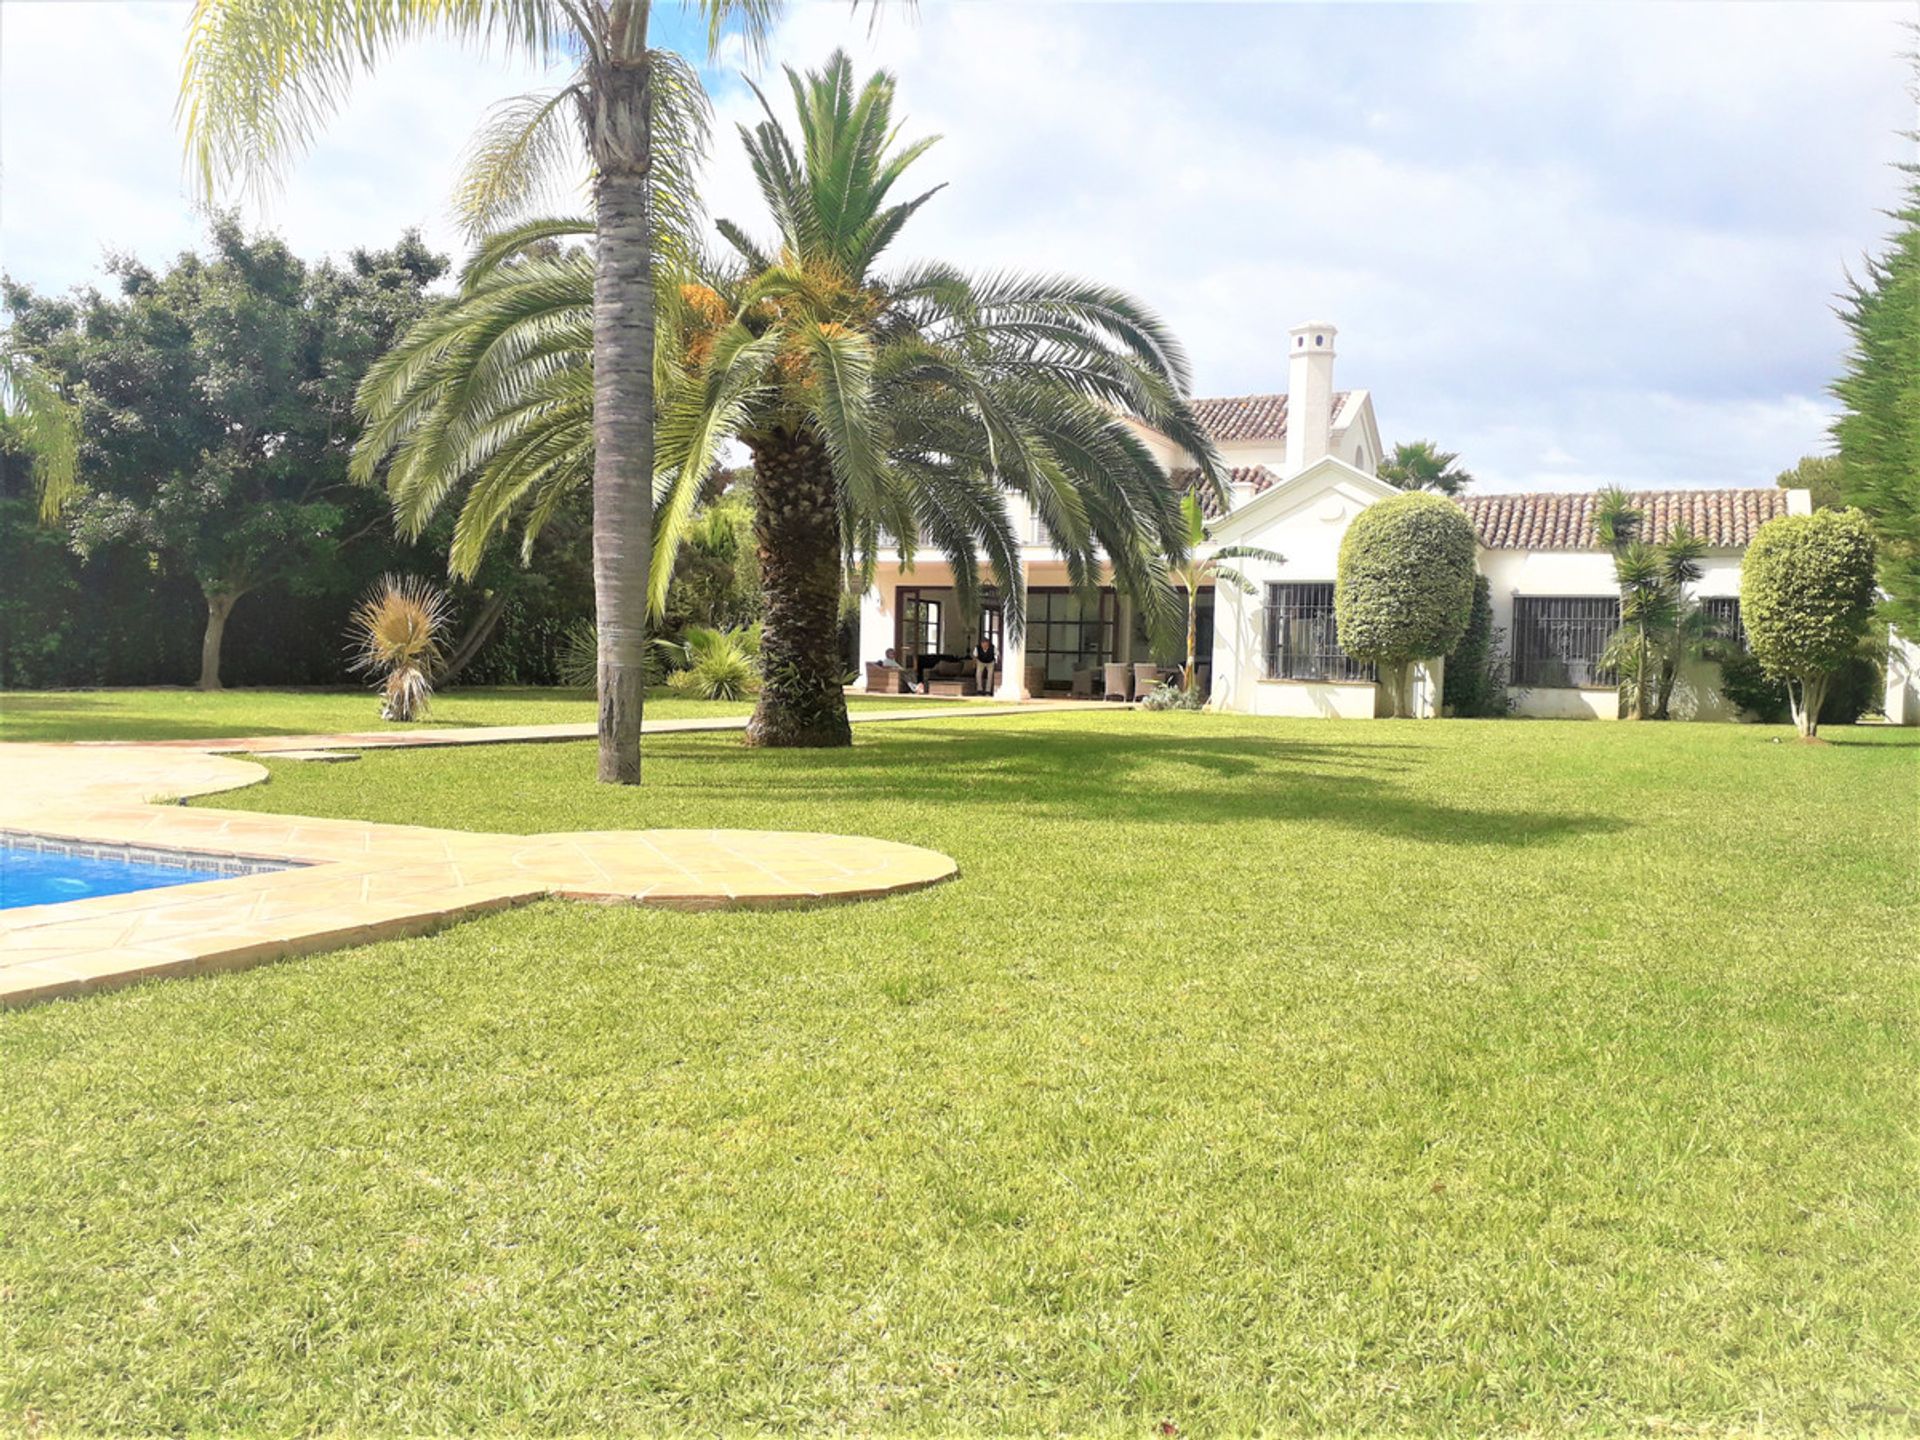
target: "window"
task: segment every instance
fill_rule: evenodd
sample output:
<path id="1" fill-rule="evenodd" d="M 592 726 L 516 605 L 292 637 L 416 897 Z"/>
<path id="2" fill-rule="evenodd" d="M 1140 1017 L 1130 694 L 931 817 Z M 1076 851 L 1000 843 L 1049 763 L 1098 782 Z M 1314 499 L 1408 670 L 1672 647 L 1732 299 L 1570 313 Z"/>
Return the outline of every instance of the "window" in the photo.
<path id="1" fill-rule="evenodd" d="M 1075 671 L 1104 663 L 1116 655 L 1116 598 L 1112 588 L 1089 594 L 1062 588 L 1029 588 L 1024 660 L 1028 668 L 1043 667 L 1048 688 L 1069 689 Z"/>
<path id="2" fill-rule="evenodd" d="M 1164 667 L 1184 666 L 1186 659 L 1186 589 L 1177 586 L 1173 591 L 1178 607 L 1178 622 L 1170 633 L 1158 635 L 1151 633 L 1143 606 L 1135 606 L 1133 610 L 1131 658 L 1136 662 L 1150 660 Z M 1195 611 L 1195 658 L 1202 667 L 1210 665 L 1213 643 L 1215 590 L 1212 586 L 1201 586 Z"/>
<path id="3" fill-rule="evenodd" d="M 1709 597 L 1701 600 L 1701 607 L 1711 622 L 1716 637 L 1736 643 L 1744 650 L 1747 646 L 1747 637 L 1741 617 L 1740 601 L 1738 597 Z"/>
<path id="4" fill-rule="evenodd" d="M 903 586 L 898 593 L 897 650 L 903 662 L 910 663 L 915 656 L 938 654 L 940 649 L 942 602 L 923 598 L 918 590 Z"/>
<path id="5" fill-rule="evenodd" d="M 1620 627 L 1618 596 L 1598 597 L 1516 597 L 1514 603 L 1513 684 L 1549 688 L 1607 687 L 1617 683 L 1616 673 L 1601 666 L 1601 659 L 1614 632 Z"/>
<path id="6" fill-rule="evenodd" d="M 1349 657 L 1339 648 L 1334 611 L 1334 585 L 1330 582 L 1268 584 L 1265 612 L 1266 676 L 1273 679 L 1371 682 L 1375 677 L 1374 666 Z"/>
<path id="7" fill-rule="evenodd" d="M 1003 612 L 999 603 L 986 603 L 981 609 L 976 638 L 986 638 L 993 648 L 995 655 L 1004 658 Z"/>

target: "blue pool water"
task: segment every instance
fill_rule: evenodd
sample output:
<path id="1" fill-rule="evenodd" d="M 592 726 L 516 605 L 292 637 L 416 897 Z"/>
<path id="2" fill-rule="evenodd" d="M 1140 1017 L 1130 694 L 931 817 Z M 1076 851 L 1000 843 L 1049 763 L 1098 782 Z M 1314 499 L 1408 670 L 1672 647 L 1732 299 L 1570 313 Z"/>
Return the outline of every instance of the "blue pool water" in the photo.
<path id="1" fill-rule="evenodd" d="M 224 878 L 234 873 L 230 868 L 197 867 L 186 864 L 160 864 L 129 857 L 104 857 L 0 843 L 0 909 L 61 902 Z"/>

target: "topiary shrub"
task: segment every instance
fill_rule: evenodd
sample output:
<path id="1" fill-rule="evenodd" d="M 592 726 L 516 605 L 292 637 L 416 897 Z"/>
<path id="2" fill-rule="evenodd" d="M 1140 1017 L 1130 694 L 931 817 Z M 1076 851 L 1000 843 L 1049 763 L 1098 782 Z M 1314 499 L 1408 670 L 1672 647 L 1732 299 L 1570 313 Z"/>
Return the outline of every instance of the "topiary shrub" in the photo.
<path id="1" fill-rule="evenodd" d="M 1340 549 L 1334 604 L 1339 644 L 1347 654 L 1377 664 L 1397 717 L 1410 714 L 1412 666 L 1418 661 L 1446 655 L 1457 645 L 1466 630 L 1472 607 L 1478 539 L 1460 506 L 1436 495 L 1414 492 L 1369 505 L 1349 526 Z"/>
<path id="2" fill-rule="evenodd" d="M 1795 722 L 1803 737 L 1814 738 L 1834 676 L 1858 654 L 1870 620 L 1874 593 L 1874 539 L 1866 517 L 1853 510 L 1826 511 L 1778 517 L 1760 528 L 1748 550 L 1742 572 L 1741 610 L 1751 652 L 1767 676 L 1785 685 Z"/>

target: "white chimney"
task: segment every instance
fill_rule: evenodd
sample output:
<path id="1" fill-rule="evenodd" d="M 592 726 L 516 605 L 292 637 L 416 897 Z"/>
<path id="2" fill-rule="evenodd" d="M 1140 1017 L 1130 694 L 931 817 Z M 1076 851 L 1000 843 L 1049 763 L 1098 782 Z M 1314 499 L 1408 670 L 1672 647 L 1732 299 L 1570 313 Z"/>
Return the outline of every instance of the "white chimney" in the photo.
<path id="1" fill-rule="evenodd" d="M 1331 439 L 1335 326 L 1323 323 L 1309 323 L 1291 329 L 1287 422 L 1286 465 L 1289 478 L 1330 454 Z"/>

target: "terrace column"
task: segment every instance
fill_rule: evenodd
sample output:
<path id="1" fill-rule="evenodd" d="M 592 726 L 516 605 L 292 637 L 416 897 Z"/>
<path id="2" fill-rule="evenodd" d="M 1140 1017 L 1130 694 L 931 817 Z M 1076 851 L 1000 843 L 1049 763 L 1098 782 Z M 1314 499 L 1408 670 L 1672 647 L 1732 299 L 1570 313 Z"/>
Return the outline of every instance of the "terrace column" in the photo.
<path id="1" fill-rule="evenodd" d="M 999 672 L 993 698 L 1004 701 L 1018 701 L 1030 698 L 1025 689 L 1025 655 L 1024 634 L 1017 639 L 1007 632 L 1003 623 Z M 1025 609 L 1027 576 L 1023 557 L 1014 581 L 1020 588 L 1023 614 Z"/>

